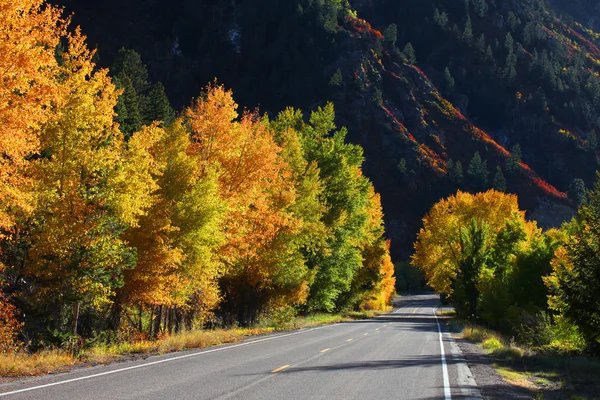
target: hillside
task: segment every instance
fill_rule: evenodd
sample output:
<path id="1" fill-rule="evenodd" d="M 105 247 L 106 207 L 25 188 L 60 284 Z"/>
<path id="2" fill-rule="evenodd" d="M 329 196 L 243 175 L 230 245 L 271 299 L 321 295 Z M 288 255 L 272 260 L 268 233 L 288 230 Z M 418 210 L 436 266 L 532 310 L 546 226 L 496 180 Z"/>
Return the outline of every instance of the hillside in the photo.
<path id="1" fill-rule="evenodd" d="M 522 207 L 545 226 L 556 225 L 571 216 L 582 192 L 582 180 L 588 187 L 594 178 L 597 162 L 600 97 L 599 58 L 596 10 L 584 1 L 505 0 L 487 1 L 432 0 L 399 2 L 391 0 L 320 1 L 299 0 L 274 4 L 265 0 L 223 2 L 219 1 L 129 2 L 125 5 L 115 2 L 57 0 L 88 33 L 91 46 L 98 46 L 101 64 L 111 65 L 121 46 L 140 52 L 153 80 L 162 82 L 173 105 L 179 110 L 202 86 L 215 78 L 234 90 L 243 106 L 250 108 L 258 106 L 273 117 L 288 104 L 308 111 L 333 99 L 339 126 L 347 126 L 350 140 L 364 146 L 366 159 L 364 170 L 382 196 L 388 236 L 392 238 L 392 251 L 398 260 L 408 258 L 423 214 L 439 199 L 459 189 L 474 191 L 494 187 L 518 194 Z"/>

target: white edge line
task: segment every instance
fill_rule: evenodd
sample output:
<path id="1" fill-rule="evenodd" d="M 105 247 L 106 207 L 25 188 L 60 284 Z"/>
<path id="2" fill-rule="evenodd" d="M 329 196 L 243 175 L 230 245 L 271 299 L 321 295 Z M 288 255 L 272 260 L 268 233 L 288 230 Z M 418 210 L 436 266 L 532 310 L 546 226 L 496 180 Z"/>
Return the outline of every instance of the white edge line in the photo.
<path id="1" fill-rule="evenodd" d="M 438 329 L 441 357 L 443 374 L 444 388 L 444 396 L 445 400 L 451 400 L 451 393 L 446 360 L 443 342 L 443 337 L 440 325 L 438 320 L 436 311 L 437 307 L 432 310 L 433 311 L 436 321 Z"/>
<path id="2" fill-rule="evenodd" d="M 311 328 L 306 330 L 275 336 L 255 340 L 223 347 L 193 353 L 155 361 L 123 368 L 90 375 L 51 383 L 27 388 L 20 389 L 8 392 L 0 393 L 0 397 L 46 388 L 63 384 L 75 382 L 108 375 L 126 371 L 145 367 L 182 359 L 206 354 L 226 350 L 257 343 L 306 333 L 316 330 L 340 324 L 327 325 L 329 326 Z"/>

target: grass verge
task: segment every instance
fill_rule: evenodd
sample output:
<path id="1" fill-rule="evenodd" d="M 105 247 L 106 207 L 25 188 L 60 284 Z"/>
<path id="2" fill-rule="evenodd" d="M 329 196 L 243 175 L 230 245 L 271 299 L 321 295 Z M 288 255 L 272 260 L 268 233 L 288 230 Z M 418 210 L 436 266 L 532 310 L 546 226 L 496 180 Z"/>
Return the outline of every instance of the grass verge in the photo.
<path id="1" fill-rule="evenodd" d="M 600 359 L 578 355 L 572 356 L 548 352 L 539 352 L 517 344 L 511 339 L 504 337 L 498 333 L 478 326 L 465 325 L 458 336 L 478 345 L 494 357 L 494 367 L 507 383 L 528 389 L 535 393 L 537 399 L 597 399 L 600 392 Z"/>
<path id="2" fill-rule="evenodd" d="M 271 333 L 277 331 L 308 328 L 324 325 L 361 319 L 372 318 L 388 311 L 370 311 L 352 312 L 340 314 L 316 314 L 294 318 L 287 323 L 270 324 L 264 322 L 253 328 L 240 328 L 186 331 L 168 335 L 156 340 L 142 340 L 134 342 L 123 342 L 106 345 L 97 345 L 89 349 L 81 351 L 76 356 L 73 352 L 59 349 L 47 350 L 32 354 L 25 352 L 19 352 L 12 354 L 0 354 L 0 377 L 12 377 L 33 376 L 64 371 L 76 365 L 85 363 L 96 364 L 105 364 L 119 359 L 129 355 L 144 354 L 160 354 L 189 349 L 204 348 L 227 343 L 237 342 L 249 336 Z"/>

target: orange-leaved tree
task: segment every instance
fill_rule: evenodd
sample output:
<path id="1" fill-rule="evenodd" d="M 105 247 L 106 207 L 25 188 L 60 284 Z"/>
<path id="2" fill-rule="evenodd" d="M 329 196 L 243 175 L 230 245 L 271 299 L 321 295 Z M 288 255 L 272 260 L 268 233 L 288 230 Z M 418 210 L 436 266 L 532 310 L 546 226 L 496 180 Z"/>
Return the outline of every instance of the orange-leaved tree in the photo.
<path id="1" fill-rule="evenodd" d="M 293 251 L 288 247 L 290 235 L 299 229 L 300 221 L 289 211 L 297 196 L 289 167 L 280 155 L 281 151 L 267 122 L 260 119 L 257 113 L 244 113 L 240 116 L 231 92 L 213 83 L 184 113 L 192 134 L 191 151 L 198 155 L 198 161 L 205 172 L 214 167 L 217 174 L 221 199 L 228 205 L 223 226 L 227 241 L 219 250 L 227 269 L 221 281 L 224 298 L 223 310 L 243 323 L 252 322 L 270 303 L 281 302 L 282 298 L 297 298 L 290 301 L 301 301 L 306 294 L 306 279 L 307 269 L 292 255 Z"/>
<path id="2" fill-rule="evenodd" d="M 133 253 L 120 238 L 120 233 L 129 224 L 134 224 L 146 204 L 137 201 L 146 196 L 134 196 L 116 191 L 123 170 L 120 162 L 123 152 L 122 136 L 113 120 L 117 92 L 105 70 L 98 70 L 92 61 L 93 53 L 86 47 L 85 38 L 78 29 L 68 37 L 67 49 L 60 55 L 60 74 L 55 78 L 63 93 L 57 100 L 49 119 L 40 129 L 40 143 L 43 150 L 30 169 L 34 182 L 37 202 L 26 275 L 35 282 L 37 298 L 52 304 L 60 311 L 63 306 L 73 306 L 71 332 L 76 333 L 80 304 L 97 308 L 109 304 L 116 288 L 122 284 L 122 270 L 134 264 Z"/>
<path id="3" fill-rule="evenodd" d="M 39 142 L 36 130 L 47 120 L 52 105 L 56 103 L 60 90 L 55 79 L 59 68 L 55 55 L 55 49 L 65 32 L 66 21 L 60 18 L 61 11 L 55 7 L 44 4 L 44 0 L 0 0 L 0 31 L 3 37 L 0 41 L 0 228 L 0 236 L 10 234 L 10 229 L 14 224 L 15 213 L 31 210 L 30 183 L 23 171 L 27 155 L 39 152 Z"/>

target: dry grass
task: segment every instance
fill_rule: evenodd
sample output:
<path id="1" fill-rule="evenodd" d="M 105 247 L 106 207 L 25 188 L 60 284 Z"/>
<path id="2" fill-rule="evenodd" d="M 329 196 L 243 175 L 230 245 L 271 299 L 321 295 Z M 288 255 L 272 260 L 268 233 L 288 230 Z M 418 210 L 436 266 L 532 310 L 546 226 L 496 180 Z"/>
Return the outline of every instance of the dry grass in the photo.
<path id="1" fill-rule="evenodd" d="M 21 352 L 13 354 L 0 354 L 0 376 L 31 376 L 63 370 L 80 362 L 72 356 L 63 351 L 55 350 L 49 351 L 44 351 L 31 355 L 27 353 Z"/>
<path id="2" fill-rule="evenodd" d="M 227 343 L 233 343 L 249 336 L 271 333 L 277 330 L 289 329 L 300 329 L 360 319 L 371 318 L 388 312 L 370 310 L 358 312 L 352 312 L 341 314 L 315 314 L 304 317 L 295 318 L 290 326 L 281 327 L 276 329 L 271 326 L 261 326 L 253 328 L 240 328 L 187 331 L 165 336 L 156 340 L 144 340 L 133 342 L 123 342 L 106 345 L 98 345 L 81 352 L 76 356 L 65 350 L 53 350 L 43 351 L 33 354 L 22 352 L 11 354 L 0 354 L 0 377 L 34 376 L 47 373 L 63 371 L 74 365 L 84 363 L 108 363 L 126 355 L 143 354 L 160 354 L 189 349 L 204 348 Z"/>

